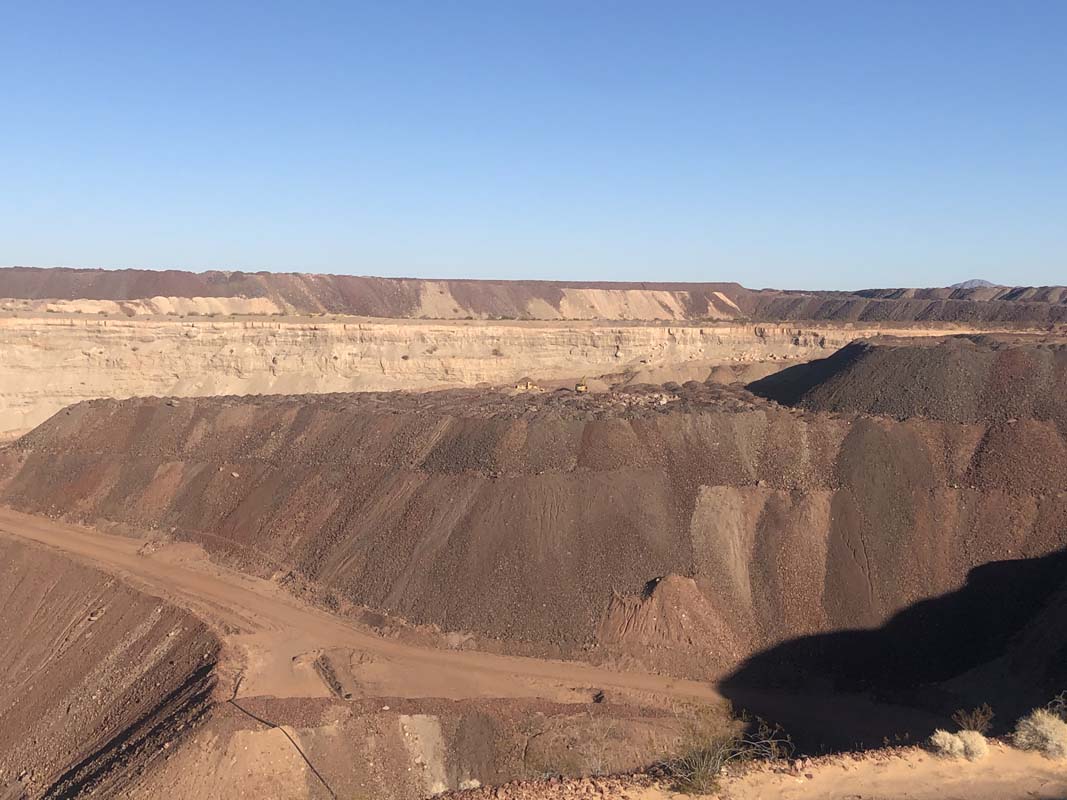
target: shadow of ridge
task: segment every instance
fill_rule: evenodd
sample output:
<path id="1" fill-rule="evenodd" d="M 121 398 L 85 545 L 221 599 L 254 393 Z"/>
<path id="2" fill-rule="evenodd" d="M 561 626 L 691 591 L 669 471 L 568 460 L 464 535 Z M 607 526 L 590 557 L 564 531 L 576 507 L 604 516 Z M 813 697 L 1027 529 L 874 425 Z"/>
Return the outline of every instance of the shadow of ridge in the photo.
<path id="1" fill-rule="evenodd" d="M 1045 685 L 1002 671 L 979 672 L 980 682 L 971 681 L 966 690 L 952 690 L 944 685 L 948 680 L 1002 656 L 1011 646 L 1012 640 L 1041 612 L 1056 590 L 1067 586 L 1067 551 L 1059 551 L 1043 557 L 993 562 L 972 569 L 961 589 L 920 602 L 900 611 L 878 629 L 841 631 L 795 638 L 750 657 L 721 683 L 718 689 L 738 708 L 784 725 L 805 752 L 845 750 L 906 738 L 911 741 L 925 739 L 936 725 L 946 725 L 953 710 L 988 702 L 996 712 L 1000 731 L 1018 716 L 1066 687 Z M 1057 625 L 1058 637 L 1067 640 L 1066 618 Z M 1047 675 L 1059 674 L 1055 669 L 1045 669 Z"/>
<path id="2" fill-rule="evenodd" d="M 858 341 L 844 346 L 828 357 L 807 362 L 790 367 L 748 384 L 744 387 L 757 396 L 772 400 L 782 405 L 793 406 L 797 405 L 809 391 L 845 370 L 866 353 L 870 347 L 869 343 Z"/>

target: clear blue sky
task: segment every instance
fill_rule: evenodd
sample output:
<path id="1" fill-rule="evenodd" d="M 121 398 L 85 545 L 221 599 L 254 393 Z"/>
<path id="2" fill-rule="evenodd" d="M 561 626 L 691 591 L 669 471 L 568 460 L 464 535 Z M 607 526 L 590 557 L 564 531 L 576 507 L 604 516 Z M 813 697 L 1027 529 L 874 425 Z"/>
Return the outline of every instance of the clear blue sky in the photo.
<path id="1" fill-rule="evenodd" d="M 1067 283 L 1067 2 L 651 2 L 292 2 L 34 2 L 0 5 L 0 264 L 296 270 L 386 275 L 643 280 L 738 280 L 748 285 L 822 288 L 945 284 L 973 276 L 1024 284 Z"/>

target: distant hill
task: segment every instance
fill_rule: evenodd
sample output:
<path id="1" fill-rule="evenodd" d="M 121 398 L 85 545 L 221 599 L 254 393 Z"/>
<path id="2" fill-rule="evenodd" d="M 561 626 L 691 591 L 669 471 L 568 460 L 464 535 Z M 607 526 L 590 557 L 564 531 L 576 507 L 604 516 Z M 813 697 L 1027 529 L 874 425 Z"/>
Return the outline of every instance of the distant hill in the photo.
<path id="1" fill-rule="evenodd" d="M 992 288 L 999 285 L 983 279 L 971 279 L 953 284 L 946 288 L 955 289 L 965 289 Z"/>

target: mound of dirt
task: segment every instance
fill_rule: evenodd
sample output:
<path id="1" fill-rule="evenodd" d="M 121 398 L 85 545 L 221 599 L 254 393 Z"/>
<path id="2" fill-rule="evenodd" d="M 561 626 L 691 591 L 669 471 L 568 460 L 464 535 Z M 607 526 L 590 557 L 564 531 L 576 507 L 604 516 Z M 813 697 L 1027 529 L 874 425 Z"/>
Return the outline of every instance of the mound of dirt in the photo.
<path id="1" fill-rule="evenodd" d="M 1067 430 L 1067 341 L 1060 337 L 984 336 L 970 335 L 928 339 L 884 337 L 853 343 L 828 358 L 793 367 L 749 385 L 756 394 L 816 411 L 880 414 L 898 418 L 921 417 L 959 423 L 990 421 L 1014 424 L 1022 419 L 1053 422 L 1061 431 Z M 1009 449 L 1024 453 L 1026 435 L 1020 432 L 1021 439 Z"/>
<path id="2" fill-rule="evenodd" d="M 193 728 L 210 705 L 219 643 L 198 619 L 159 600 L 133 590 L 113 578 L 43 550 L 0 538 L 0 797 L 75 797 L 90 789 L 114 797 L 136 774 L 144 770 L 175 740 Z"/>
<path id="3" fill-rule="evenodd" d="M 711 661 L 740 660 L 743 652 L 728 621 L 720 617 L 717 608 L 708 600 L 708 594 L 715 594 L 712 586 L 706 595 L 693 579 L 675 575 L 670 575 L 650 582 L 641 595 L 621 595 L 614 592 L 597 632 L 597 640 L 601 645 L 629 656 L 635 660 L 668 672 L 684 672 L 688 663 L 700 657 Z"/>
<path id="4" fill-rule="evenodd" d="M 1067 545 L 1067 442 L 1054 424 L 1035 420 L 1016 426 L 820 415 L 773 406 L 734 387 L 689 384 L 582 395 L 566 392 L 510 394 L 467 390 L 434 393 L 202 399 L 174 405 L 159 399 L 87 402 L 62 412 L 18 442 L 5 457 L 0 500 L 29 512 L 157 530 L 200 545 L 231 565 L 267 576 L 293 573 L 324 592 L 410 621 L 474 635 L 478 644 L 521 652 L 594 658 L 645 658 L 645 665 L 699 678 L 722 674 L 750 655 L 797 636 L 881 624 L 909 605 L 962 587 L 970 570 L 989 561 L 1041 556 Z M 715 639 L 664 668 L 641 641 L 666 635 L 679 645 L 707 634 Z M 612 597 L 640 595 L 651 579 L 670 574 L 691 576 L 703 600 L 689 586 L 646 605 Z M 682 613 L 696 615 L 692 635 L 678 626 Z M 1042 458 L 1019 444 L 1043 441 Z"/>

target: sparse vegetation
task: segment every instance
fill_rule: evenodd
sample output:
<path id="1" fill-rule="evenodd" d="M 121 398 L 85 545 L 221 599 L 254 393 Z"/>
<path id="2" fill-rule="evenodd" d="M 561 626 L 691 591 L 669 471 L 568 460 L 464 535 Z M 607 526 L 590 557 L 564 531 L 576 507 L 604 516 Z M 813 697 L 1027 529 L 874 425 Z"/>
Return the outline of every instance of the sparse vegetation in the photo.
<path id="1" fill-rule="evenodd" d="M 1067 691 L 1057 694 L 1046 706 L 1047 710 L 1066 722 L 1067 722 Z"/>
<path id="2" fill-rule="evenodd" d="M 972 729 L 964 729 L 957 733 L 952 733 L 938 728 L 929 739 L 931 748 L 937 755 L 948 758 L 965 758 L 969 761 L 976 761 L 988 755 L 989 749 L 988 743 L 983 733 Z"/>
<path id="3" fill-rule="evenodd" d="M 965 746 L 960 736 L 942 729 L 938 729 L 930 736 L 930 744 L 932 749 L 937 755 L 948 758 L 962 758 L 965 754 Z"/>
<path id="4" fill-rule="evenodd" d="M 976 761 L 987 756 L 989 752 L 989 747 L 988 742 L 984 734 L 975 730 L 961 730 L 957 735 L 964 747 L 964 756 L 970 761 Z"/>
<path id="5" fill-rule="evenodd" d="M 961 731 L 974 731 L 984 735 L 988 733 L 991 727 L 991 722 L 995 715 L 988 703 L 983 704 L 969 711 L 962 709 L 958 709 L 951 718 Z"/>
<path id="6" fill-rule="evenodd" d="M 1060 759 L 1067 758 L 1067 722 L 1048 708 L 1036 709 L 1017 722 L 1013 736 L 1013 742 L 1019 749 L 1039 751 L 1049 758 Z"/>
<path id="7" fill-rule="evenodd" d="M 683 793 L 702 794 L 715 790 L 725 768 L 731 765 L 757 761 L 777 761 L 790 758 L 794 750 L 791 740 L 780 727 L 757 718 L 750 722 L 746 732 L 719 734 L 690 743 L 679 756 L 669 760 L 661 765 L 676 790 Z"/>

